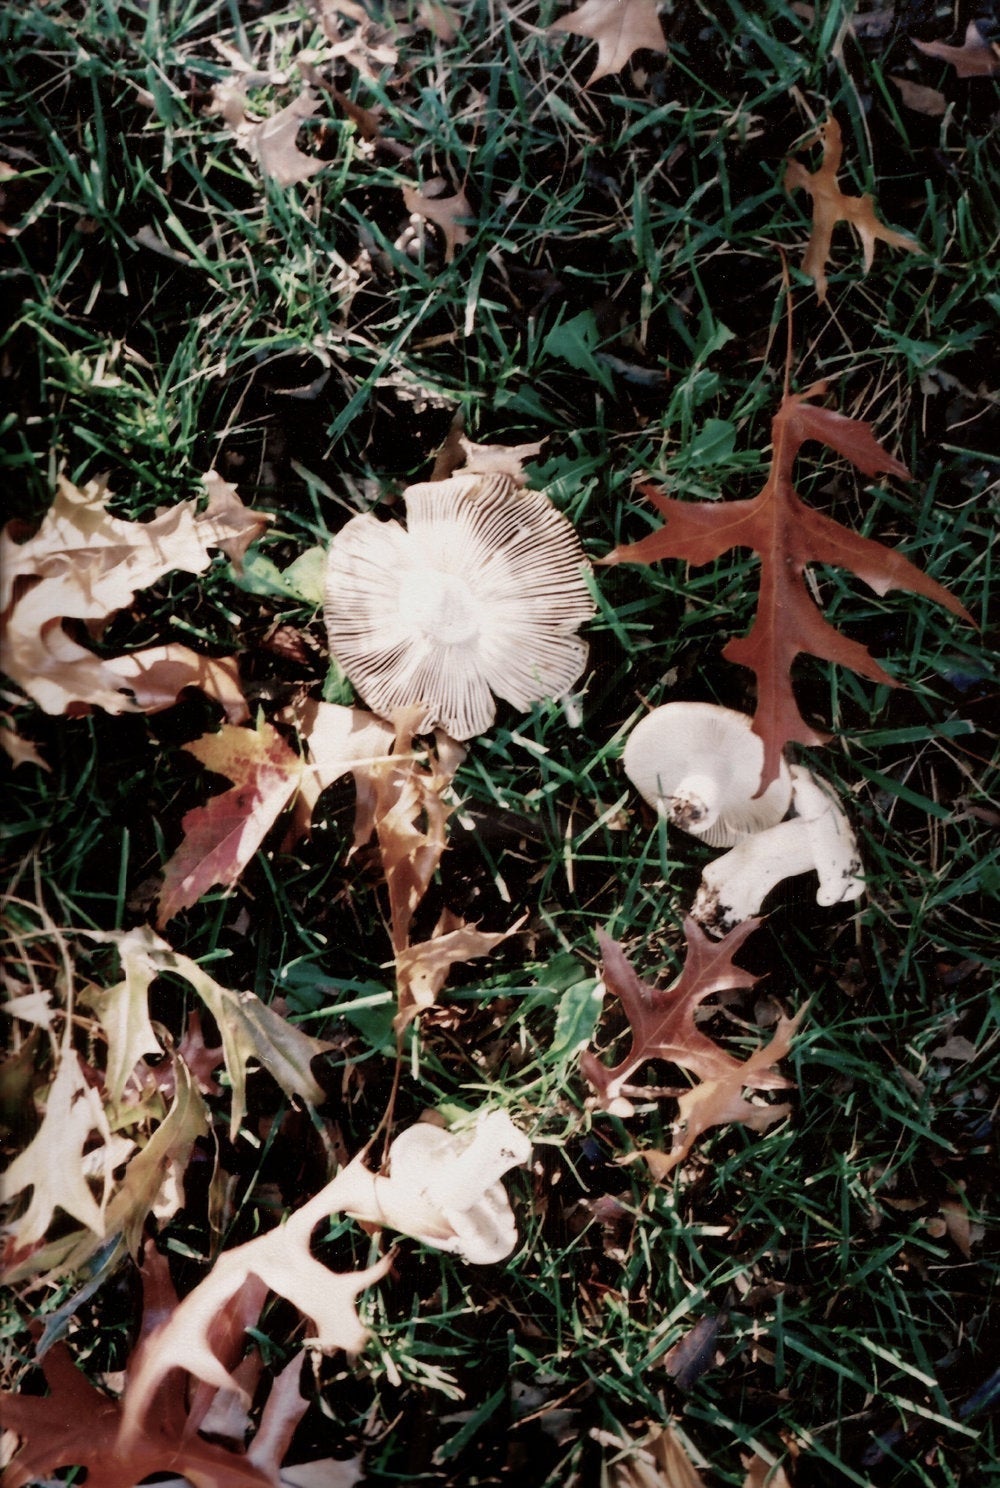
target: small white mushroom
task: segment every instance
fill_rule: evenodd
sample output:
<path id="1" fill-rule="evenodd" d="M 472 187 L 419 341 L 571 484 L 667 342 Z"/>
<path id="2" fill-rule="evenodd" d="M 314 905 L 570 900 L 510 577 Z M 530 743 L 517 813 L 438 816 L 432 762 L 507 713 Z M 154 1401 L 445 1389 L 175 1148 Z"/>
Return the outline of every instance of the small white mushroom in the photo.
<path id="1" fill-rule="evenodd" d="M 462 475 L 412 486 L 405 492 L 407 527 L 366 514 L 351 519 L 332 541 L 328 565 L 325 613 L 331 651 L 369 707 L 387 719 L 400 707 L 424 705 L 419 732 L 439 726 L 462 741 L 489 728 L 495 715 L 494 693 L 525 711 L 535 700 L 563 695 L 583 672 L 589 648 L 574 633 L 595 611 L 585 578 L 588 565 L 573 527 L 542 494 L 518 489 L 507 476 Z"/>
<path id="2" fill-rule="evenodd" d="M 481 1114 L 474 1128 L 454 1133 L 421 1121 L 399 1134 L 389 1148 L 389 1177 L 374 1177 L 375 1209 L 363 1214 L 437 1249 L 460 1254 L 468 1263 L 493 1264 L 509 1255 L 517 1243 L 516 1223 L 500 1177 L 509 1169 L 529 1161 L 532 1143 L 501 1110 Z"/>
<path id="3" fill-rule="evenodd" d="M 715 847 L 730 846 L 781 821 L 791 804 L 792 784 L 788 768 L 783 761 L 778 775 L 760 796 L 756 795 L 763 767 L 763 742 L 752 731 L 749 716 L 717 705 L 682 701 L 655 708 L 635 726 L 622 752 L 625 772 L 644 798 L 675 825 Z"/>
<path id="4" fill-rule="evenodd" d="M 797 815 L 744 839 L 705 868 L 691 913 L 704 927 L 719 935 L 727 932 L 737 924 L 756 914 L 772 889 L 782 880 L 814 870 L 820 879 L 816 901 L 824 907 L 859 897 L 864 888 L 856 840 L 845 814 L 828 789 L 803 767 L 792 766 L 793 800 Z"/>

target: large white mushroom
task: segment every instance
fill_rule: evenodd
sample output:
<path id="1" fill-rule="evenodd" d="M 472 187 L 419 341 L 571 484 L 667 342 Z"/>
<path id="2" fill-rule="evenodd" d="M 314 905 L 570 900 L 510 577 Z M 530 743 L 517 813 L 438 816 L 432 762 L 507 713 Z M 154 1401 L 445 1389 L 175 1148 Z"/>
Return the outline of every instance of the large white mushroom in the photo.
<path id="1" fill-rule="evenodd" d="M 399 1134 L 389 1148 L 389 1177 L 373 1176 L 374 1205 L 349 1210 L 413 1236 L 433 1248 L 453 1253 L 474 1264 L 494 1264 L 509 1255 L 517 1243 L 516 1222 L 500 1177 L 513 1167 L 526 1163 L 531 1156 L 531 1142 L 503 1110 L 480 1113 L 475 1126 L 463 1132 L 452 1132 L 421 1121 Z"/>
<path id="2" fill-rule="evenodd" d="M 793 782 L 784 761 L 776 778 L 759 797 L 757 793 L 764 761 L 763 743 L 752 731 L 749 716 L 714 704 L 680 701 L 654 708 L 631 732 L 623 753 L 623 769 L 643 797 L 677 826 L 715 847 L 731 846 L 747 836 L 778 824 L 789 810 Z"/>
<path id="3" fill-rule="evenodd" d="M 828 906 L 858 898 L 865 889 L 856 839 L 847 818 L 835 797 L 811 772 L 800 766 L 792 766 L 794 816 L 744 839 L 706 867 L 690 913 L 706 928 L 720 935 L 758 912 L 770 891 L 784 879 L 814 870 L 818 876 L 817 904 Z"/>
<path id="4" fill-rule="evenodd" d="M 585 576 L 588 565 L 573 527 L 542 494 L 520 489 L 505 475 L 457 475 L 447 480 L 417 484 L 405 490 L 407 527 L 366 514 L 351 519 L 332 541 L 328 564 L 325 613 L 331 651 L 367 705 L 387 719 L 400 707 L 423 704 L 420 732 L 439 726 L 462 741 L 489 728 L 495 715 L 494 694 L 525 710 L 536 700 L 565 694 L 584 670 L 589 648 L 574 633 L 595 612 Z"/>

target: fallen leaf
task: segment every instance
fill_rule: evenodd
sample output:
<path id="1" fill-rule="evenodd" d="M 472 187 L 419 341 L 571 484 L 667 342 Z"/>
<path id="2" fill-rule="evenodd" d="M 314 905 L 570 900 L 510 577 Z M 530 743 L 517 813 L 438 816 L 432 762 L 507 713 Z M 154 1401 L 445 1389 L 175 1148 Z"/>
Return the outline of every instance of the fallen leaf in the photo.
<path id="1" fill-rule="evenodd" d="M 715 992 L 752 987 L 758 978 L 734 964 L 734 956 L 761 921 L 746 920 L 718 943 L 710 940 L 689 916 L 684 923 L 688 951 L 681 974 L 671 986 L 662 990 L 640 980 L 619 943 L 599 931 L 598 935 L 603 961 L 603 975 L 607 990 L 619 998 L 630 1022 L 632 1040 L 627 1056 L 610 1069 L 589 1050 L 581 1054 L 581 1071 L 597 1093 L 599 1107 L 623 1116 L 634 1113 L 630 1102 L 622 1094 L 623 1087 L 650 1058 L 669 1061 L 707 1080 L 724 1080 L 745 1068 L 696 1026 L 695 1013 L 703 1001 Z M 762 1088 L 780 1088 L 790 1083 L 781 1076 L 766 1074 Z"/>
<path id="2" fill-rule="evenodd" d="M 176 952 L 146 925 L 127 932 L 89 932 L 90 938 L 117 945 L 122 962 L 156 976 L 170 972 L 190 984 L 215 1019 L 222 1039 L 223 1055 L 231 1087 L 230 1135 L 236 1136 L 246 1108 L 246 1082 L 248 1061 L 255 1060 L 268 1071 L 289 1098 L 297 1097 L 310 1105 L 320 1105 L 326 1096 L 311 1072 L 311 1061 L 331 1047 L 327 1042 L 312 1038 L 280 1015 L 250 991 L 239 992 L 223 987 L 191 959 Z"/>
<path id="3" fill-rule="evenodd" d="M 108 1096 L 113 1107 L 120 1105 L 126 1084 L 135 1067 L 147 1054 L 159 1056 L 162 1050 L 149 1018 L 148 993 L 156 972 L 148 963 L 142 964 L 133 959 L 123 962 L 123 980 L 108 989 L 91 985 L 82 990 L 80 998 L 96 1012 L 108 1043 L 108 1053 L 105 1071 L 105 1083 Z"/>
<path id="4" fill-rule="evenodd" d="M 105 1205 L 112 1183 L 112 1164 L 104 1163 L 101 1201 L 97 1202 L 84 1174 L 84 1152 L 94 1131 L 100 1136 L 102 1151 L 107 1152 L 112 1138 L 100 1096 L 86 1080 L 78 1055 L 69 1048 L 60 1056 L 55 1076 L 47 1092 L 44 1115 L 40 1127 L 30 1144 L 17 1155 L 0 1178 L 0 1195 L 5 1203 L 30 1188 L 32 1197 L 22 1215 L 7 1224 L 19 1253 L 31 1249 L 44 1237 L 58 1208 L 100 1237 L 105 1234 Z"/>
<path id="5" fill-rule="evenodd" d="M 605 76 L 621 72 L 635 51 L 641 48 L 663 55 L 667 50 L 666 41 L 658 16 L 658 0 L 585 0 L 579 9 L 555 22 L 548 30 L 565 32 L 598 41 L 598 57 L 596 66 L 586 84 L 587 88 Z"/>
<path id="6" fill-rule="evenodd" d="M 625 1455 L 618 1457 L 608 1475 L 612 1488 L 704 1488 L 704 1480 L 692 1461 L 683 1443 L 671 1424 L 667 1423 L 664 1427 L 654 1426 L 645 1438 L 634 1442 L 627 1439 L 624 1444 L 615 1437 L 606 1443 L 618 1448 L 625 1447 Z"/>
<path id="7" fill-rule="evenodd" d="M 14 769 L 24 764 L 33 764 L 45 771 L 50 771 L 51 767 L 40 754 L 37 746 L 31 741 L 24 738 L 17 730 L 15 725 L 8 715 L 3 715 L 0 719 L 0 745 L 11 761 Z"/>
<path id="8" fill-rule="evenodd" d="M 729 1316 L 725 1313 L 719 1313 L 712 1316 L 703 1317 L 674 1344 L 662 1358 L 661 1367 L 672 1378 L 679 1389 L 689 1391 L 706 1372 L 714 1366 L 719 1334 Z"/>
<path id="9" fill-rule="evenodd" d="M 459 919 L 446 910 L 439 920 L 429 940 L 406 947 L 396 955 L 396 967 L 400 1014 L 406 1021 L 432 1005 L 445 984 L 453 965 L 486 955 L 497 945 L 516 932 L 525 917 L 505 931 L 485 933 Z"/>
<path id="10" fill-rule="evenodd" d="M 503 475 L 520 487 L 526 486 L 528 482 L 523 463 L 534 458 L 541 452 L 542 442 L 534 442 L 517 445 L 477 444 L 466 438 L 463 429 L 461 413 L 454 421 L 447 437 L 436 453 L 434 466 L 430 477 L 431 481 L 445 480 L 457 472 L 461 474 Z"/>
<path id="11" fill-rule="evenodd" d="M 906 107 L 931 117 L 941 117 L 946 113 L 947 103 L 944 95 L 937 90 L 914 82 L 907 78 L 897 75 L 888 75 L 890 80 L 896 85 L 900 92 L 903 103 Z"/>
<path id="12" fill-rule="evenodd" d="M 770 1089 L 794 1083 L 775 1074 L 772 1067 L 789 1054 L 793 1038 L 806 1011 L 804 1006 L 793 1018 L 780 1017 L 770 1044 L 758 1049 L 744 1062 L 720 1077 L 704 1080 L 679 1097 L 674 1142 L 669 1154 L 647 1151 L 634 1155 L 646 1160 L 655 1179 L 661 1182 L 688 1155 L 698 1137 L 709 1128 L 724 1124 L 742 1124 L 755 1131 L 764 1131 L 792 1110 L 790 1103 L 762 1105 L 750 1101 L 743 1093 L 745 1089 Z"/>
<path id="13" fill-rule="evenodd" d="M 817 171 L 811 172 L 799 161 L 789 161 L 785 172 L 784 185 L 786 192 L 801 187 L 811 195 L 813 207 L 813 225 L 803 262 L 803 270 L 814 280 L 818 299 L 824 302 L 827 290 L 826 266 L 831 255 L 833 230 L 840 221 L 848 221 L 861 240 L 865 273 L 872 267 L 876 240 L 921 254 L 925 251 L 913 238 L 888 228 L 876 219 L 872 195 L 849 197 L 841 192 L 837 179 L 843 152 L 841 128 L 836 119 L 831 116 L 820 128 L 815 138 L 823 143 L 823 160 Z"/>
<path id="14" fill-rule="evenodd" d="M 395 738 L 393 727 L 382 719 L 362 709 L 308 699 L 279 713 L 279 721 L 294 725 L 306 748 L 306 762 L 301 775 L 299 795 L 295 803 L 294 822 L 290 834 L 297 838 L 309 830 L 313 811 L 323 790 L 347 773 L 353 774 L 357 795 L 353 849 L 357 849 L 369 839 L 373 830 L 375 809 L 373 771 L 377 762 L 388 758 Z"/>
<path id="15" fill-rule="evenodd" d="M 912 44 L 926 55 L 942 60 L 954 67 L 956 75 L 960 78 L 992 75 L 1000 71 L 1000 53 L 995 45 L 984 37 L 974 19 L 968 23 L 963 44 L 958 47 L 939 41 L 924 42 L 911 37 Z"/>
<path id="16" fill-rule="evenodd" d="M 308 88 L 275 114 L 262 120 L 253 120 L 246 112 L 245 80 L 241 77 L 215 85 L 212 110 L 220 115 L 233 133 L 239 146 L 259 165 L 262 174 L 284 187 L 306 180 L 324 168 L 326 162 L 301 151 L 296 143 L 300 126 L 317 111 L 318 101 Z"/>
<path id="17" fill-rule="evenodd" d="M 742 1488 L 793 1488 L 784 1467 L 779 1464 L 769 1463 L 756 1453 L 751 1458 L 740 1457 L 746 1474 Z"/>
<path id="18" fill-rule="evenodd" d="M 233 886 L 301 782 L 303 765 L 270 723 L 262 722 L 254 729 L 224 725 L 218 733 L 204 735 L 182 747 L 211 771 L 234 781 L 231 789 L 186 813 L 182 821 L 182 842 L 165 866 L 157 919 L 158 929 L 183 909 L 192 906 L 213 885 Z"/>
<path id="19" fill-rule="evenodd" d="M 199 530 L 206 539 L 224 552 L 238 573 L 242 573 L 242 561 L 250 545 L 262 535 L 273 519 L 270 515 L 252 510 L 241 501 L 236 486 L 226 481 L 213 469 L 201 477 L 208 496 L 208 505 L 198 518 Z"/>
<path id="20" fill-rule="evenodd" d="M 728 641 L 722 655 L 754 671 L 757 681 L 757 705 L 753 726 L 766 748 L 760 789 L 776 777 L 786 743 L 822 744 L 829 737 L 808 725 L 799 713 L 792 688 L 791 665 L 801 652 L 846 666 L 870 680 L 894 686 L 896 681 L 874 660 L 865 646 L 842 635 L 824 619 L 806 587 L 805 569 L 812 562 L 848 568 L 880 596 L 895 588 L 924 595 L 971 624 L 973 619 L 954 596 L 897 551 L 855 533 L 804 504 L 792 485 L 793 464 L 803 443 L 813 438 L 846 458 L 868 477 L 883 472 L 907 477 L 907 469 L 873 438 L 871 425 L 809 402 L 826 390 L 822 382 L 799 394 L 786 394 L 772 423 L 773 454 L 767 482 L 755 499 L 730 502 L 685 503 L 662 495 L 649 484 L 640 488 L 665 519 L 663 526 L 641 541 L 616 548 L 603 562 L 651 562 L 670 557 L 701 565 L 739 546 L 753 549 L 761 558 L 760 588 L 754 625 L 746 636 Z"/>
<path id="21" fill-rule="evenodd" d="M 447 197 L 438 194 L 445 185 L 443 178 L 435 177 L 421 191 L 410 185 L 402 186 L 404 202 L 408 211 L 432 223 L 439 228 L 443 235 L 445 246 L 444 258 L 446 263 L 451 262 L 458 247 L 467 244 L 471 239 L 464 222 L 474 220 L 474 214 L 463 190 Z"/>
<path id="22" fill-rule="evenodd" d="M 143 1268 L 144 1309 L 141 1337 L 125 1371 L 125 1395 L 118 1400 L 96 1389 L 76 1366 L 66 1345 L 58 1342 L 44 1354 L 41 1366 L 50 1392 L 45 1396 L 3 1395 L 4 1424 L 22 1440 L 4 1477 L 8 1488 L 23 1488 L 32 1482 L 50 1480 L 57 1469 L 68 1467 L 84 1468 L 91 1488 L 129 1488 L 153 1474 L 182 1472 L 188 1483 L 204 1488 L 274 1488 L 274 1477 L 243 1453 L 203 1439 L 191 1425 L 185 1399 L 186 1380 L 180 1371 L 158 1380 L 154 1400 L 128 1441 L 123 1441 L 122 1428 L 131 1382 L 155 1348 L 158 1335 L 177 1306 L 166 1260 L 151 1251 Z"/>
<path id="23" fill-rule="evenodd" d="M 94 480 L 79 488 L 60 476 L 52 505 L 36 533 L 20 542 L 15 523 L 8 523 L 0 536 L 0 666 L 46 713 L 57 714 L 98 706 L 111 713 L 160 710 L 173 704 L 186 687 L 195 685 L 217 699 L 234 722 L 247 717 L 235 658 L 210 659 L 171 643 L 118 657 L 102 659 L 69 637 L 62 624 L 68 618 L 99 626 L 130 604 L 137 593 L 175 569 L 199 575 L 211 562 L 210 548 L 219 544 L 210 514 L 199 514 L 192 500 L 161 511 L 149 522 L 133 522 L 115 517 L 106 509 L 109 496 L 104 480 Z"/>
<path id="24" fill-rule="evenodd" d="M 459 19 L 452 7 L 440 0 L 421 0 L 417 13 L 420 23 L 432 32 L 434 36 L 447 44 L 455 40 L 459 34 L 460 26 Z"/>

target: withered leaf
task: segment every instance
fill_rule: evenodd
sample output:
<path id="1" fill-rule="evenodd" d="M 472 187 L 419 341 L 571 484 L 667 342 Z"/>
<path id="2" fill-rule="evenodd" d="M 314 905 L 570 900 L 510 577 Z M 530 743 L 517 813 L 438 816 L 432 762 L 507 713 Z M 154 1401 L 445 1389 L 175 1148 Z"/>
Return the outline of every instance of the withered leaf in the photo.
<path id="1" fill-rule="evenodd" d="M 253 120 L 247 115 L 243 78 L 215 85 L 213 107 L 233 132 L 239 145 L 259 166 L 262 174 L 284 187 L 306 180 L 322 169 L 326 162 L 301 151 L 296 142 L 300 126 L 317 111 L 318 101 L 308 88 L 275 114 L 262 120 Z"/>
<path id="2" fill-rule="evenodd" d="M 666 41 L 658 16 L 658 0 L 585 0 L 577 10 L 555 22 L 549 29 L 585 37 L 598 42 L 598 62 L 586 83 L 588 87 L 605 76 L 621 72 L 635 51 L 641 48 L 663 55 L 667 50 Z"/>
<path id="3" fill-rule="evenodd" d="M 861 241 L 865 273 L 872 267 L 876 240 L 918 253 L 925 251 L 913 238 L 887 227 L 876 218 L 872 196 L 848 197 L 841 192 L 837 179 L 843 154 L 841 129 L 836 119 L 831 116 L 820 128 L 816 137 L 823 143 L 823 160 L 816 172 L 809 172 L 801 162 L 794 160 L 787 164 L 784 182 L 786 192 L 801 187 L 811 195 L 813 207 L 813 225 L 803 262 L 803 270 L 814 280 L 818 299 L 825 300 L 827 289 L 826 267 L 831 254 L 833 230 L 840 221 L 849 222 Z"/>
<path id="4" fill-rule="evenodd" d="M 91 481 L 79 488 L 60 476 L 54 501 L 38 530 L 24 541 L 12 522 L 0 533 L 0 666 L 47 713 L 81 712 L 95 705 L 113 713 L 160 710 L 172 705 L 186 687 L 197 686 L 220 702 L 231 720 L 238 722 L 247 716 L 235 658 L 211 659 L 172 643 L 113 658 L 100 658 L 66 634 L 63 620 L 80 620 L 97 627 L 131 603 L 136 593 L 175 569 L 199 575 L 211 562 L 210 548 L 222 545 L 212 512 L 198 513 L 192 500 L 161 511 L 149 522 L 134 522 L 115 517 L 106 509 L 110 495 L 104 480 Z M 226 525 L 233 527 L 238 502 L 233 491 Z"/>
<path id="5" fill-rule="evenodd" d="M 665 519 L 663 526 L 641 541 L 616 548 L 604 562 L 650 562 L 669 557 L 703 565 L 732 548 L 749 547 L 761 557 L 761 579 L 756 615 L 750 633 L 725 645 L 723 656 L 753 670 L 757 679 L 757 704 L 753 727 L 765 745 L 761 790 L 776 776 L 784 746 L 791 740 L 818 745 L 830 737 L 809 726 L 799 713 L 792 688 L 791 665 L 801 652 L 846 666 L 872 681 L 897 685 L 863 645 L 842 635 L 823 618 L 806 585 L 805 570 L 810 563 L 824 563 L 848 569 L 880 596 L 897 587 L 928 597 L 971 624 L 971 616 L 945 587 L 925 574 L 899 552 L 853 532 L 803 503 L 792 485 L 793 464 L 804 442 L 813 438 L 851 461 L 865 474 L 909 475 L 905 467 L 873 438 L 870 425 L 809 401 L 826 390 L 821 382 L 801 394 L 786 394 L 772 423 L 773 454 L 766 484 L 754 499 L 729 502 L 686 503 L 667 497 L 648 484 L 640 488 Z"/>
<path id="6" fill-rule="evenodd" d="M 968 23 L 963 44 L 957 47 L 937 40 L 926 42 L 911 38 L 912 44 L 925 54 L 944 61 L 954 67 L 956 75 L 961 78 L 993 75 L 1000 71 L 1000 52 L 995 44 L 990 42 L 984 37 L 974 19 Z"/>
<path id="7" fill-rule="evenodd" d="M 458 247 L 467 244 L 471 239 L 465 223 L 474 220 L 474 213 L 463 190 L 447 197 L 437 193 L 446 185 L 442 177 L 435 177 L 421 190 L 406 184 L 402 189 L 403 198 L 408 211 L 430 222 L 440 229 L 445 243 L 444 262 L 451 262 Z"/>
<path id="8" fill-rule="evenodd" d="M 217 733 L 204 735 L 183 747 L 209 769 L 234 781 L 231 789 L 185 814 L 182 822 L 183 840 L 165 867 L 157 920 L 159 928 L 182 909 L 192 906 L 213 885 L 233 886 L 262 842 L 265 835 L 300 784 L 303 764 L 269 723 L 263 721 L 255 730 L 226 725 Z"/>
<path id="9" fill-rule="evenodd" d="M 713 993 L 752 986 L 758 978 L 734 964 L 734 956 L 760 923 L 757 919 L 746 920 L 719 942 L 711 941 L 689 916 L 684 923 L 688 951 L 681 974 L 670 987 L 661 990 L 639 979 L 620 944 L 599 931 L 605 985 L 622 1003 L 631 1025 L 632 1040 L 628 1055 L 613 1068 L 606 1067 L 590 1049 L 581 1054 L 581 1072 L 597 1092 L 600 1107 L 622 1115 L 631 1114 L 631 1104 L 621 1093 L 631 1076 L 649 1059 L 663 1059 L 708 1080 L 724 1079 L 745 1068 L 696 1026 L 695 1013 L 703 1001 Z M 763 1088 L 778 1088 L 789 1084 L 781 1076 L 766 1074 Z"/>

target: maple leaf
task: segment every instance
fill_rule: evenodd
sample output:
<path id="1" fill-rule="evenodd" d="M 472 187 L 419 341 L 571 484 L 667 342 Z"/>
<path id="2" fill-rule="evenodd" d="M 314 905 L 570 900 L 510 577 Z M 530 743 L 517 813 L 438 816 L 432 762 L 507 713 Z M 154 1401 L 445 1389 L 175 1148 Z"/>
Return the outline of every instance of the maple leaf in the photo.
<path id="1" fill-rule="evenodd" d="M 219 732 L 204 735 L 182 747 L 213 772 L 233 780 L 233 788 L 185 814 L 182 821 L 183 841 L 165 866 L 157 919 L 158 929 L 181 910 L 191 906 L 213 885 L 233 886 L 299 785 L 303 764 L 269 723 L 261 721 L 255 730 L 225 724 Z"/>
<path id="2" fill-rule="evenodd" d="M 408 211 L 432 223 L 439 228 L 443 235 L 445 246 L 444 258 L 446 263 L 451 262 L 458 247 L 469 242 L 470 237 L 463 220 L 474 220 L 474 215 L 464 191 L 460 191 L 451 196 L 446 197 L 439 194 L 446 184 L 442 178 L 435 177 L 421 190 L 406 184 L 402 189 L 403 198 Z"/>
<path id="3" fill-rule="evenodd" d="M 826 389 L 819 383 L 802 394 L 786 394 L 772 422 L 773 453 L 767 483 L 754 499 L 715 503 L 685 503 L 662 495 L 651 485 L 640 488 L 666 520 L 664 526 L 637 543 L 616 548 L 603 562 L 649 562 L 677 557 L 699 566 L 736 547 L 752 548 L 761 559 L 760 589 L 754 623 L 747 636 L 728 641 L 722 655 L 755 671 L 758 697 L 753 729 L 765 743 L 761 791 L 776 777 L 785 745 L 791 740 L 820 745 L 829 737 L 806 724 L 799 713 L 792 688 L 791 665 L 800 652 L 846 666 L 870 680 L 895 687 L 896 681 L 874 660 L 865 646 L 842 635 L 823 618 L 803 578 L 808 563 L 824 563 L 849 569 L 880 596 L 897 587 L 928 597 L 971 624 L 971 616 L 951 593 L 896 551 L 852 531 L 804 504 L 791 483 L 795 459 L 804 441 L 814 438 L 848 459 L 868 477 L 883 472 L 907 477 L 907 469 L 874 439 L 870 424 L 818 406 L 808 401 Z"/>
<path id="4" fill-rule="evenodd" d="M 596 66 L 586 84 L 587 88 L 605 76 L 621 72 L 635 51 L 641 48 L 664 55 L 667 49 L 664 33 L 658 18 L 658 0 L 585 0 L 579 9 L 555 22 L 549 29 L 581 36 L 598 42 L 598 57 Z"/>
<path id="5" fill-rule="evenodd" d="M 87 1083 L 78 1055 L 68 1048 L 60 1058 L 54 1079 L 48 1089 L 44 1118 L 32 1142 L 15 1158 L 0 1179 L 0 1194 L 5 1202 L 31 1187 L 31 1199 L 25 1212 L 8 1227 L 15 1233 L 18 1252 L 34 1247 L 50 1226 L 55 1209 L 61 1209 L 101 1238 L 105 1233 L 104 1207 L 112 1180 L 113 1162 L 104 1164 L 102 1202 L 97 1203 L 85 1177 L 84 1150 L 93 1131 L 101 1135 L 103 1152 L 110 1150 L 111 1134 L 98 1092 Z"/>
<path id="6" fill-rule="evenodd" d="M 646 1161 L 656 1181 L 662 1180 L 688 1155 L 698 1137 L 707 1129 L 724 1124 L 742 1124 L 755 1131 L 764 1131 L 792 1110 L 790 1103 L 759 1105 L 746 1098 L 744 1090 L 786 1087 L 794 1083 L 775 1074 L 772 1067 L 789 1053 L 794 1036 L 807 1009 L 803 1007 L 793 1018 L 780 1017 L 771 1043 L 757 1050 L 742 1064 L 734 1062 L 734 1068 L 721 1076 L 703 1081 L 678 1097 L 678 1113 L 674 1128 L 675 1138 L 669 1155 L 651 1149 L 631 1156 L 629 1160 L 640 1157 Z"/>
<path id="7" fill-rule="evenodd" d="M 888 228 L 876 218 L 871 194 L 851 198 L 841 192 L 837 179 L 843 152 L 841 128 L 836 119 L 831 117 L 820 128 L 815 137 L 823 145 L 823 160 L 817 171 L 811 172 L 799 161 L 789 161 L 785 172 L 784 187 L 786 191 L 801 187 L 811 195 L 813 206 L 813 225 L 803 261 L 803 270 L 814 280 L 818 299 L 824 302 L 827 290 L 826 266 L 831 255 L 833 230 L 839 221 L 848 221 L 861 240 L 865 273 L 872 267 L 876 240 L 921 254 L 925 251 L 913 238 Z"/>
<path id="8" fill-rule="evenodd" d="M 937 40 L 926 42 L 911 38 L 912 44 L 925 54 L 942 60 L 954 67 L 956 75 L 960 78 L 992 75 L 1000 71 L 1000 55 L 995 44 L 985 38 L 975 20 L 968 23 L 963 44 L 957 47 Z"/>
<path id="9" fill-rule="evenodd" d="M 627 1056 L 610 1069 L 588 1050 L 581 1055 L 581 1072 L 597 1092 L 598 1107 L 619 1115 L 632 1115 L 632 1106 L 621 1092 L 632 1075 L 651 1058 L 669 1061 L 707 1080 L 724 1079 L 744 1067 L 696 1026 L 695 1011 L 713 993 L 752 986 L 758 978 L 734 964 L 733 957 L 761 921 L 747 920 L 718 942 L 711 941 L 691 917 L 684 918 L 687 954 L 680 976 L 668 989 L 658 989 L 638 978 L 621 945 L 602 932 L 597 933 L 603 960 L 603 976 L 607 989 L 620 999 L 631 1025 L 632 1041 Z M 778 1088 L 789 1083 L 779 1076 L 765 1076 L 765 1088 Z"/>
<path id="10" fill-rule="evenodd" d="M 247 717 L 234 658 L 210 659 L 173 643 L 119 657 L 101 659 L 69 637 L 62 625 L 66 618 L 99 625 L 132 602 L 136 593 L 174 570 L 199 574 L 211 563 L 210 547 L 221 545 L 216 516 L 198 513 L 192 500 L 161 511 L 149 522 L 130 522 L 109 514 L 106 481 L 94 480 L 79 488 L 60 476 L 53 503 L 35 534 L 19 542 L 16 523 L 8 523 L 0 535 L 0 666 L 46 712 L 56 714 L 98 706 L 109 712 L 157 711 L 173 704 L 183 689 L 195 685 L 217 699 L 233 721 Z"/>

